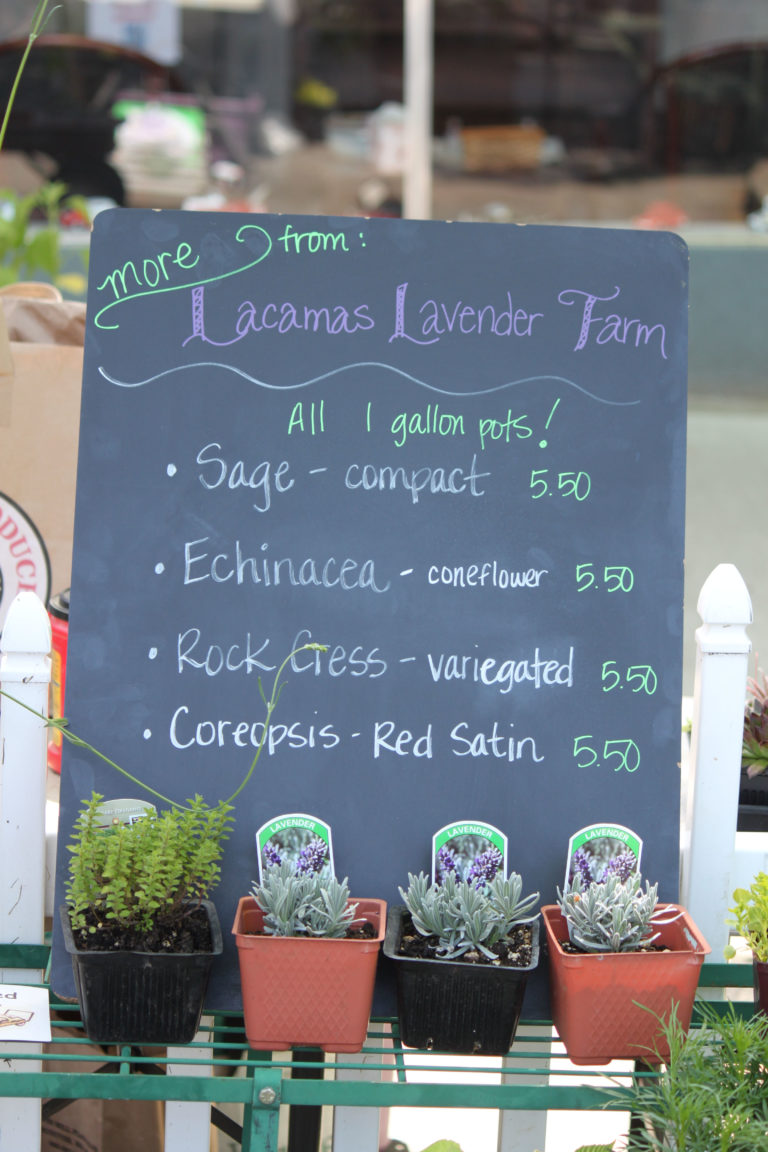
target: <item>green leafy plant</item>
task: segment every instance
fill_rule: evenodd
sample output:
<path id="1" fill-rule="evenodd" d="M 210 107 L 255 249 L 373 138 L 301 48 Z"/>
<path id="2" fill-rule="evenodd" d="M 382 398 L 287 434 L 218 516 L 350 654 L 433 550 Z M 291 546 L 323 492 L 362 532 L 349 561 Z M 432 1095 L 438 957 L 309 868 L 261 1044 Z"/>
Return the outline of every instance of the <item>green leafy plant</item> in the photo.
<path id="1" fill-rule="evenodd" d="M 674 1012 L 659 1024 L 669 1053 L 662 1072 L 633 1081 L 631 1088 L 609 1089 L 612 1098 L 647 1122 L 632 1132 L 633 1148 L 641 1152 L 768 1152 L 768 1025 L 764 1016 L 741 1017 L 732 1003 L 725 1008 L 702 1002 L 698 1005 L 703 1026 L 686 1032 Z"/>
<path id="2" fill-rule="evenodd" d="M 266 867 L 261 883 L 254 883 L 251 894 L 264 914 L 264 932 L 269 935 L 286 936 L 308 936 L 330 938 L 343 938 L 354 920 L 357 904 L 350 904 L 348 880 L 339 881 L 327 867 L 316 873 L 300 874 L 289 860 Z"/>
<path id="3" fill-rule="evenodd" d="M 768 962 L 768 875 L 761 871 L 755 877 L 749 888 L 737 888 L 733 893 L 734 907 L 729 910 L 732 917 L 728 922 L 729 926 L 734 927 L 752 951 L 755 959 L 760 962 Z M 725 950 L 726 958 L 731 959 L 736 953 L 732 945 L 728 945 Z"/>
<path id="4" fill-rule="evenodd" d="M 603 883 L 592 883 L 585 886 L 577 873 L 570 886 L 562 893 L 558 888 L 558 905 L 567 922 L 571 943 L 589 952 L 620 952 L 633 951 L 654 941 L 653 920 L 656 908 L 658 886 L 647 883 L 643 891 L 641 875 L 637 871 L 624 880 L 617 874 L 609 875 Z"/>
<path id="5" fill-rule="evenodd" d="M 35 191 L 25 195 L 18 194 L 9 188 L 0 188 L 0 286 L 35 278 L 42 273 L 55 284 L 61 280 L 62 260 L 60 241 L 60 227 L 63 217 L 69 215 L 86 225 L 90 222 L 88 206 L 83 196 L 68 195 L 66 185 L 59 182 L 47 182 Z"/>
<path id="6" fill-rule="evenodd" d="M 197 905 L 209 896 L 220 879 L 220 858 L 232 821 L 232 807 L 224 802 L 210 808 L 199 795 L 190 800 L 186 809 L 172 808 L 156 816 L 150 807 L 144 817 L 103 830 L 98 812 L 103 797 L 95 792 L 81 810 L 74 827 L 70 851 L 69 874 L 65 886 L 72 928 L 92 934 L 106 924 L 139 938 L 153 930 L 157 924 L 176 920 L 185 916 L 185 904 Z"/>
<path id="7" fill-rule="evenodd" d="M 497 958 L 491 947 L 507 937 L 513 926 L 531 918 L 540 893 L 522 896 L 522 878 L 514 871 L 506 880 L 500 872 L 484 885 L 456 879 L 454 872 L 447 873 L 441 883 L 431 883 L 424 872 L 417 876 L 409 872 L 409 886 L 407 890 L 400 888 L 400 894 L 411 916 L 414 928 L 421 936 L 438 936 L 437 954 L 445 959 L 457 959 L 471 951 L 477 951 L 493 961 Z"/>

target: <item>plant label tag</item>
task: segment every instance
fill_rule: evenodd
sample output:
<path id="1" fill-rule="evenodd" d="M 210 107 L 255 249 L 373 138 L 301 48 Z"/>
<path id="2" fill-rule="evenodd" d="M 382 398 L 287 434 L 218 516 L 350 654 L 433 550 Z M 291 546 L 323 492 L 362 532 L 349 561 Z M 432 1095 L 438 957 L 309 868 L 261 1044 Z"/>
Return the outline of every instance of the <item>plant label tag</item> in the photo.
<path id="1" fill-rule="evenodd" d="M 435 833 L 432 840 L 432 883 L 440 883 L 448 872 L 456 873 L 456 879 L 472 881 L 480 880 L 487 882 L 500 873 L 506 878 L 508 842 L 507 838 L 499 829 L 485 822 L 474 820 L 460 820 L 445 826 Z"/>
<path id="2" fill-rule="evenodd" d="M 156 808 L 151 804 L 144 801 L 132 799 L 114 799 L 101 803 L 97 810 L 98 826 L 99 830 L 108 830 L 120 825 L 130 825 L 147 816 L 157 816 Z"/>
<path id="3" fill-rule="evenodd" d="M 584 887 L 594 882 L 602 882 L 608 875 L 618 872 L 624 881 L 640 869 L 642 840 L 635 832 L 619 824 L 594 824 L 585 827 L 572 835 L 569 841 L 565 874 L 565 888 L 569 888 L 576 874 L 580 875 Z"/>
<path id="4" fill-rule="evenodd" d="M 51 1042 L 50 1010 L 48 989 L 21 985 L 0 984 L 0 1035 L 3 1041 L 44 1042 Z"/>
<path id="5" fill-rule="evenodd" d="M 330 825 L 315 817 L 298 812 L 275 817 L 260 827 L 256 834 L 256 843 L 258 859 L 259 883 L 263 882 L 265 868 L 287 862 L 292 863 L 295 872 L 310 875 L 327 868 L 335 875 L 332 845 L 332 835 Z"/>

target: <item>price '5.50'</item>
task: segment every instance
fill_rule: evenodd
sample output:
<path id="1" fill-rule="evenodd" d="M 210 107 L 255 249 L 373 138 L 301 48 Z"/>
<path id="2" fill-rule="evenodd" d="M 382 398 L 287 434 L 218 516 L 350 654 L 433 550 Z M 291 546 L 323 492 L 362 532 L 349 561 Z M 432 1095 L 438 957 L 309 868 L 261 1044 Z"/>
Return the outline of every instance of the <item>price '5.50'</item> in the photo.
<path id="1" fill-rule="evenodd" d="M 572 497 L 580 502 L 586 500 L 591 490 L 591 479 L 588 473 L 581 471 L 564 471 L 550 475 L 550 469 L 534 469 L 531 473 L 530 481 L 531 499 L 538 499 L 546 495 L 558 494 L 563 497 Z"/>
<path id="2" fill-rule="evenodd" d="M 640 764 L 640 751 L 636 743 L 630 739 L 610 739 L 600 742 L 592 734 L 574 737 L 573 752 L 578 768 L 585 768 L 611 766 L 617 772 L 623 770 L 631 773 L 636 771 Z"/>
<path id="3" fill-rule="evenodd" d="M 601 677 L 603 692 L 609 692 L 617 688 L 623 688 L 625 684 L 635 693 L 642 692 L 652 696 L 655 692 L 659 681 L 654 670 L 651 665 L 636 665 L 627 667 L 626 671 L 622 674 L 615 660 L 603 661 Z"/>

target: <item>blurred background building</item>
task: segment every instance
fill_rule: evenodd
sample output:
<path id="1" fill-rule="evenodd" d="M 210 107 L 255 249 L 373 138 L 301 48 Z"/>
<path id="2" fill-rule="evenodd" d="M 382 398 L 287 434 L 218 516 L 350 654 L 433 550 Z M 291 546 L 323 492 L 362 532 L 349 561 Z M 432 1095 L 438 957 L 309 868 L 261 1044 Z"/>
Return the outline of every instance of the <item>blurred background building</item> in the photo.
<path id="1" fill-rule="evenodd" d="M 60 0 L 29 60 L 5 148 L 37 156 L 51 154 L 68 184 L 87 193 L 134 199 L 139 174 L 122 171 L 136 157 L 119 152 L 111 161 L 112 131 L 133 114 L 127 152 L 155 148 L 155 176 L 176 167 L 179 180 L 167 184 L 168 199 L 206 183 L 199 166 L 222 159 L 248 168 L 253 157 L 288 153 L 300 142 L 325 140 L 341 155 L 372 159 L 383 175 L 397 173 L 396 136 L 402 122 L 404 0 Z M 690 172 L 750 172 L 768 150 L 768 6 L 753 0 L 424 0 L 434 7 L 433 127 L 437 165 L 482 174 L 538 172 L 592 182 Z M 33 0 L 3 0 L 0 16 L 0 92 L 9 91 L 32 17 Z M 174 128 L 135 104 L 148 101 L 187 110 Z M 196 133 L 205 136 L 205 154 L 189 159 Z M 103 169 L 103 161 L 116 169 L 124 188 Z M 758 206 L 763 192 L 758 179 L 751 205 Z"/>

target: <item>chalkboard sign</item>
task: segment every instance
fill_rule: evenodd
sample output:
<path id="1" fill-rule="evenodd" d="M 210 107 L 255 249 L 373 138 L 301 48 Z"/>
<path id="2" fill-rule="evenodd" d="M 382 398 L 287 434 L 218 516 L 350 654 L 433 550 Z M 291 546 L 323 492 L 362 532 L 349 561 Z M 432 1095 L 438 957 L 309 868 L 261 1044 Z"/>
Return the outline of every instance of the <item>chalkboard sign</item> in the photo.
<path id="1" fill-rule="evenodd" d="M 677 890 L 684 509 L 687 252 L 676 235 L 601 229 L 117 210 L 97 216 L 91 250 L 66 699 L 72 728 L 162 793 L 181 800 L 198 791 L 212 802 L 233 792 L 250 762 L 264 715 L 257 687 L 297 643 L 326 642 L 327 653 L 304 653 L 294 661 L 255 776 L 241 795 L 217 900 L 229 949 L 213 978 L 210 1007 L 237 1007 L 240 985 L 228 931 L 237 901 L 257 875 L 255 831 L 277 813 L 308 812 L 332 825 L 337 874 L 349 876 L 353 894 L 396 901 L 409 871 L 429 870 L 432 833 L 457 818 L 493 822 L 509 839 L 509 863 L 546 902 L 554 897 L 571 833 L 600 819 L 633 827 L 644 840 L 644 869 L 667 899 Z M 126 795 L 125 781 L 84 753 L 67 747 L 63 764 L 59 897 L 68 835 L 80 802 L 94 787 L 108 797 Z M 68 961 L 56 944 L 54 988 L 71 993 Z M 546 988 L 545 970 L 531 992 L 533 1007 Z"/>

